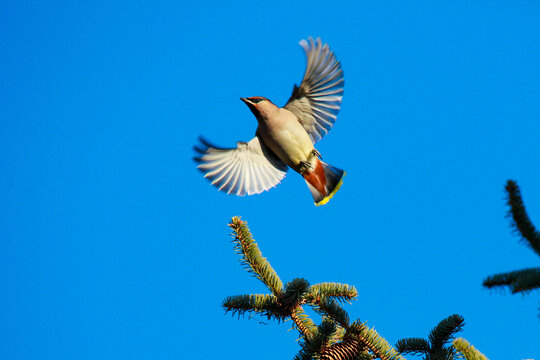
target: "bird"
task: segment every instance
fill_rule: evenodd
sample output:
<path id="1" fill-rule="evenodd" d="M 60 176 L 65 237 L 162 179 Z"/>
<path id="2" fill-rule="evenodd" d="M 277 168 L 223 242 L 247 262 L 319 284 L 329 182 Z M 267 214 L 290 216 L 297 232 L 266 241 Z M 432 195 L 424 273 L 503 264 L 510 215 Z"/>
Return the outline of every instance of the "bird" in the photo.
<path id="1" fill-rule="evenodd" d="M 214 145 L 201 136 L 198 143 L 194 148 L 196 155 L 194 159 L 198 164 L 198 168 L 211 183 L 221 191 L 240 196 L 258 194 L 277 186 L 284 178 L 289 167 L 299 174 L 305 179 L 316 206 L 326 204 L 339 189 L 346 174 L 343 170 L 323 162 L 321 154 L 315 149 L 314 144 L 327 134 L 334 124 L 341 106 L 344 89 L 343 71 L 340 63 L 327 44 L 323 44 L 320 38 L 314 39 L 310 37 L 299 42 L 306 55 L 307 63 L 304 76 L 299 86 L 294 85 L 292 94 L 286 104 L 281 108 L 263 96 L 240 97 L 256 118 L 258 125 L 254 138 L 247 142 L 238 141 L 235 148 L 222 148 Z"/>

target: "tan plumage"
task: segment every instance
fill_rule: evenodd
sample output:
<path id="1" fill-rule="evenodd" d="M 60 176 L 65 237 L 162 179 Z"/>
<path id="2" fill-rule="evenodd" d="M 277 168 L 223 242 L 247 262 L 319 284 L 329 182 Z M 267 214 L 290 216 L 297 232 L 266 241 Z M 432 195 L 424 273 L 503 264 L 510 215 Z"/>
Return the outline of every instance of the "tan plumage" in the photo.
<path id="1" fill-rule="evenodd" d="M 307 68 L 300 86 L 295 86 L 291 97 L 282 109 L 263 97 L 240 98 L 250 109 L 257 119 L 258 125 L 255 138 L 247 143 L 239 142 L 236 148 L 225 149 L 214 147 L 201 137 L 201 145 L 194 147 L 199 156 L 194 159 L 200 163 L 198 167 L 218 190 L 237 195 L 256 194 L 276 186 L 284 177 L 288 166 L 303 176 L 317 205 L 325 204 L 340 187 L 344 172 L 321 161 L 319 152 L 315 149 L 313 144 L 321 139 L 330 129 L 336 120 L 342 99 L 344 80 L 340 63 L 326 44 L 322 45 L 320 39 L 314 40 L 310 38 L 300 42 L 307 56 Z"/>

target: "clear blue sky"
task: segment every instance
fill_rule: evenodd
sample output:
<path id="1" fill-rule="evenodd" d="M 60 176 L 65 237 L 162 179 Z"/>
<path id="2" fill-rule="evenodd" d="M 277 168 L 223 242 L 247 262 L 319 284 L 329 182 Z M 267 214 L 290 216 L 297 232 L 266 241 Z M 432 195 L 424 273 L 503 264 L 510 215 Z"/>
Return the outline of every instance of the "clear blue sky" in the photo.
<path id="1" fill-rule="evenodd" d="M 227 6 L 218 1 L 112 1 L 100 2 L 0 1 L 0 229 L 0 359 L 291 359 L 299 348 L 289 323 L 263 325 L 256 319 L 238 319 L 224 315 L 220 302 L 228 295 L 263 292 L 266 288 L 242 269 L 232 249 L 227 221 L 236 214 L 247 220 L 264 253 L 285 282 L 301 275 L 313 283 L 327 281 L 344 282 L 356 286 L 361 297 L 346 308 L 353 319 L 361 318 L 392 343 L 403 337 L 423 337 L 442 319 L 457 312 L 467 319 L 462 335 L 492 359 L 540 358 L 539 292 L 527 296 L 491 293 L 480 286 L 484 276 L 538 265 L 538 258 L 512 235 L 505 213 L 503 186 L 507 178 L 518 180 L 532 221 L 540 225 L 540 3 L 536 1 L 419 1 L 361 2 L 295 1 L 288 4 L 245 2 Z M 343 64 L 346 91 L 336 126 L 317 146 L 327 162 L 348 171 L 341 189 L 326 207 L 315 207 L 304 181 L 291 171 L 279 187 L 258 196 L 239 198 L 219 193 L 204 180 L 191 159 L 198 134 L 226 147 L 253 136 L 257 122 L 238 97 L 261 95 L 283 105 L 304 73 L 305 59 L 297 41 L 315 35 L 329 43 Z"/>

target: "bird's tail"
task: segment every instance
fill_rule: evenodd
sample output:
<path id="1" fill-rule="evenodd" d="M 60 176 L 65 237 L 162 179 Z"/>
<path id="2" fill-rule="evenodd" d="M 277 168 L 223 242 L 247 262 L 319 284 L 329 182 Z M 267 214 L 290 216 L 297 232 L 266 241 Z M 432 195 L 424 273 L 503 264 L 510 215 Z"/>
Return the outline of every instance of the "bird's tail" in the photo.
<path id="1" fill-rule="evenodd" d="M 314 199 L 316 206 L 325 205 L 339 189 L 346 174 L 343 170 L 337 168 L 329 165 L 317 159 L 317 162 L 314 168 L 310 171 L 303 174 L 303 176 Z"/>

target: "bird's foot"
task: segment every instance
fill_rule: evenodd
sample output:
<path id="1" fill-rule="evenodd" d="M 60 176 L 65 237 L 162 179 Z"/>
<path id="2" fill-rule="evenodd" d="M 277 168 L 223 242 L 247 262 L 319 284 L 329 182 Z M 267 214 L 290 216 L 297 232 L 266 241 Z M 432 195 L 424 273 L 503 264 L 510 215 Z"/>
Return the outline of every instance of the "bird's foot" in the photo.
<path id="1" fill-rule="evenodd" d="M 312 169 L 312 164 L 308 161 L 300 161 L 299 167 L 299 171 L 302 175 L 303 174 L 307 171 L 311 169 Z"/>
<path id="2" fill-rule="evenodd" d="M 314 148 L 312 151 L 312 154 L 316 156 L 320 159 L 322 160 L 322 156 L 319 151 Z"/>

